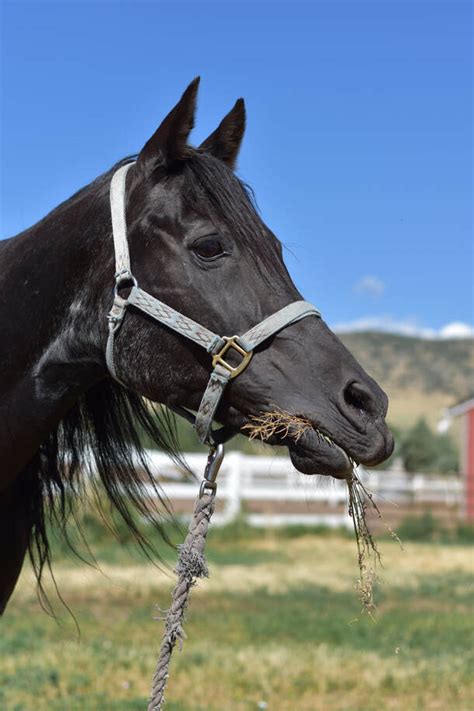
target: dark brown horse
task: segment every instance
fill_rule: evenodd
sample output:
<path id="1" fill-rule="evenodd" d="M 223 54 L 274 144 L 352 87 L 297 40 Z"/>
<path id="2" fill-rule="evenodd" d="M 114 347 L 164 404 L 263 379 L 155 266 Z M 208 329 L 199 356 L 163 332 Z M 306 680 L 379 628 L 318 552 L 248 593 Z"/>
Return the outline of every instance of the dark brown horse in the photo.
<path id="1" fill-rule="evenodd" d="M 177 453 L 171 417 L 160 407 L 156 415 L 143 400 L 197 410 L 211 370 L 209 353 L 131 307 L 115 347 L 115 365 L 126 388 L 111 378 L 106 367 L 107 316 L 112 300 L 114 267 L 109 188 L 116 165 L 25 232 L 0 243 L 0 322 L 1 326 L 0 397 L 0 606 L 3 610 L 15 586 L 27 550 L 39 579 L 50 556 L 47 535 L 48 516 L 63 527 L 83 482 L 86 462 L 91 459 L 110 499 L 143 546 L 147 545 L 132 521 L 133 508 L 160 523 L 143 488 L 143 432 L 169 453 Z M 193 125 L 198 81 L 194 81 L 141 151 L 127 178 L 126 202 L 128 238 L 133 269 L 143 288 L 175 309 L 222 335 L 241 333 L 275 311 L 301 298 L 283 263 L 281 245 L 256 212 L 249 193 L 233 172 L 245 125 L 244 103 L 240 99 L 213 134 L 197 149 L 186 143 Z M 254 416 L 274 406 L 309 420 L 315 427 L 296 443 L 275 438 L 271 442 L 288 445 L 293 463 L 300 471 L 344 477 L 350 469 L 350 458 L 370 466 L 383 460 L 392 452 L 393 440 L 385 424 L 387 398 L 320 318 L 307 318 L 291 325 L 258 347 L 247 369 L 228 386 L 217 412 L 217 420 L 236 433 Z"/>

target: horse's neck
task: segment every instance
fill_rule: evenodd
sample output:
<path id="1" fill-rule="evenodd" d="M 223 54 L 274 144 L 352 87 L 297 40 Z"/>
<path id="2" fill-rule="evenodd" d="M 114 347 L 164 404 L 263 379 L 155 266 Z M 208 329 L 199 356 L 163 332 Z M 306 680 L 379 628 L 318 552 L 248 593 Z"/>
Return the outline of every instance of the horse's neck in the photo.
<path id="1" fill-rule="evenodd" d="M 110 294 L 109 282 L 98 271 L 113 274 L 113 247 L 110 241 L 110 256 L 105 248 L 110 229 L 106 200 L 91 198 L 87 193 L 81 198 L 70 201 L 54 211 L 34 227 L 0 245 L 0 322 L 2 335 L 0 346 L 0 489 L 3 476 L 11 477 L 29 461 L 51 429 L 55 427 L 80 394 L 104 374 L 102 351 L 106 327 L 96 311 L 106 309 L 105 303 Z"/>

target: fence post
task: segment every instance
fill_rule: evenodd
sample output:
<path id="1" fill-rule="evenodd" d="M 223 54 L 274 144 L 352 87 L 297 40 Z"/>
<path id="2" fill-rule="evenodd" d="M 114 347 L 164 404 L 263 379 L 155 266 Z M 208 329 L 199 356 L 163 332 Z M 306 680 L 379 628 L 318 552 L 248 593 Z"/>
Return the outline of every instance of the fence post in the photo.
<path id="1" fill-rule="evenodd" d="M 226 455 L 227 474 L 226 479 L 226 504 L 223 512 L 222 519 L 223 523 L 228 523 L 237 518 L 241 511 L 241 491 L 242 469 L 245 458 L 240 452 L 232 452 Z"/>
<path id="2" fill-rule="evenodd" d="M 416 504 L 420 499 L 423 500 L 422 493 L 425 488 L 425 483 L 424 476 L 419 473 L 414 473 L 412 480 L 412 484 L 413 500 Z"/>

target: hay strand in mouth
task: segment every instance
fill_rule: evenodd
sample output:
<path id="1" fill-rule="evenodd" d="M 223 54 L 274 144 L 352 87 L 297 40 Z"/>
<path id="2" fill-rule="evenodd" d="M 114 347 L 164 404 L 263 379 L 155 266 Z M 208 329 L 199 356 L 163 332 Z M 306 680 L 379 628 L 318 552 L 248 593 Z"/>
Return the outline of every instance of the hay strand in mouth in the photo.
<path id="1" fill-rule="evenodd" d="M 374 587 L 378 580 L 377 569 L 381 562 L 381 557 L 374 539 L 367 522 L 367 509 L 370 501 L 379 516 L 381 515 L 372 495 L 363 485 L 354 470 L 346 481 L 348 489 L 349 498 L 348 513 L 352 520 L 357 547 L 358 556 L 359 576 L 356 587 L 363 609 L 372 619 L 375 611 L 374 592 Z"/>
<path id="2" fill-rule="evenodd" d="M 264 442 L 274 436 L 284 439 L 291 439 L 297 443 L 304 433 L 308 430 L 314 429 L 309 420 L 292 414 L 280 409 L 275 409 L 251 417 L 249 423 L 245 424 L 242 428 L 246 433 L 250 440 L 259 439 Z"/>
<path id="3" fill-rule="evenodd" d="M 355 586 L 362 604 L 362 611 L 373 619 L 376 607 L 374 599 L 374 587 L 380 581 L 377 572 L 378 566 L 382 567 L 381 555 L 378 549 L 376 541 L 371 532 L 367 520 L 367 514 L 369 507 L 373 508 L 377 516 L 381 521 L 382 515 L 374 499 L 374 495 L 364 485 L 360 480 L 354 468 L 352 473 L 346 480 L 349 496 L 348 514 L 352 519 L 358 554 L 359 578 Z M 386 528 L 392 537 L 402 546 L 401 541 L 397 534 L 386 523 Z"/>

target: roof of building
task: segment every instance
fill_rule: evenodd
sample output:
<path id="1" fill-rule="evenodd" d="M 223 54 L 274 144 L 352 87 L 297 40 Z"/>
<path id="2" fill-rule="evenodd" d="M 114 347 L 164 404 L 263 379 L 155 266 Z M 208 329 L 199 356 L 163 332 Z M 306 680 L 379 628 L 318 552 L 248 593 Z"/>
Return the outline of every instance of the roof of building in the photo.
<path id="1" fill-rule="evenodd" d="M 474 393 L 449 408 L 448 407 L 447 413 L 449 417 L 455 417 L 464 414 L 474 408 Z"/>

